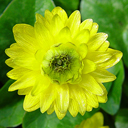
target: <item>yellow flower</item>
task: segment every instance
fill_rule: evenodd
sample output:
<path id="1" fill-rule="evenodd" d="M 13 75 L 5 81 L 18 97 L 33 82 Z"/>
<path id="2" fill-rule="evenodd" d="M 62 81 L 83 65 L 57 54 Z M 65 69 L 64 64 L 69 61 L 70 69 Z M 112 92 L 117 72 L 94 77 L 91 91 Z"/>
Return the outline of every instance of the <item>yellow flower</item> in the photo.
<path id="1" fill-rule="evenodd" d="M 104 120 L 103 114 L 100 112 L 96 112 L 98 113 L 95 113 L 92 117 L 87 119 L 88 120 L 84 120 L 79 124 L 81 125 L 76 125 L 75 128 L 110 128 L 107 126 L 103 126 Z"/>
<path id="2" fill-rule="evenodd" d="M 44 17 L 39 14 L 36 14 L 36 21 L 33 27 L 29 25 L 25 24 L 18 24 L 13 27 L 14 36 L 16 43 L 13 43 L 5 52 L 10 58 L 5 61 L 7 65 L 13 68 L 12 70 L 7 73 L 7 76 L 12 79 L 17 80 L 9 87 L 9 91 L 13 91 L 18 90 L 18 95 L 25 95 L 24 103 L 23 106 L 26 111 L 33 111 L 39 108 L 43 114 L 46 110 L 49 115 L 55 111 L 58 118 L 61 119 L 66 115 L 67 109 L 74 118 L 78 112 L 82 115 L 86 112 L 98 107 L 100 103 L 105 103 L 107 100 L 107 91 L 102 83 L 107 82 L 113 81 L 116 77 L 105 69 L 109 68 L 114 65 L 121 60 L 122 54 L 120 51 L 109 48 L 109 42 L 105 39 L 107 39 L 108 35 L 104 33 L 97 33 L 98 27 L 98 23 L 93 23 L 92 19 L 87 19 L 81 23 L 81 17 L 79 11 L 75 11 L 71 14 L 69 19 L 66 13 L 63 9 L 59 7 L 55 7 L 52 11 L 46 10 Z"/>

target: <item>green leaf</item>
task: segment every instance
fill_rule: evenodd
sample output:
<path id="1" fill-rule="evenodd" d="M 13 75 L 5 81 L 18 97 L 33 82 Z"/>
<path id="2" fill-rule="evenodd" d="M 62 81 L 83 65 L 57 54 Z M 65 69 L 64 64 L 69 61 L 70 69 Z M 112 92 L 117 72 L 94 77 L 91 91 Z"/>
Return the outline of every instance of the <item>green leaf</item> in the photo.
<path id="1" fill-rule="evenodd" d="M 10 68 L 6 65 L 5 66 L 5 61 L 7 58 L 7 57 L 4 52 L 6 48 L 8 48 L 10 44 L 15 42 L 14 39 L 12 31 L 13 26 L 16 24 L 20 23 L 24 23 L 32 25 L 34 25 L 35 19 L 35 14 L 37 13 L 44 14 L 44 10 L 47 9 L 52 10 L 54 8 L 54 4 L 53 4 L 52 0 L 13 0 L 6 9 L 3 13 L 0 18 L 0 30 L 1 34 L 0 35 L 0 61 L 0 74 L 1 82 L 4 83 L 5 83 L 6 80 L 7 82 L 7 78 L 5 74 L 9 71 Z"/>
<path id="2" fill-rule="evenodd" d="M 0 126 L 0 128 L 5 128 L 7 127 Z"/>
<path id="3" fill-rule="evenodd" d="M 1 15 L 3 11 L 4 11 L 6 7 L 12 0 L 0 0 L 0 15 Z"/>
<path id="4" fill-rule="evenodd" d="M 126 76 L 125 77 L 126 79 L 124 81 L 122 91 L 122 93 L 121 106 L 119 107 L 124 108 L 128 108 L 128 84 L 127 73 L 127 69 L 125 70 L 126 74 L 125 72 Z"/>
<path id="5" fill-rule="evenodd" d="M 79 0 L 54 0 L 56 6 L 59 6 L 63 8 L 67 13 L 69 16 L 74 10 L 78 9 L 79 4 Z"/>
<path id="6" fill-rule="evenodd" d="M 76 125 L 82 123 L 80 122 L 90 117 L 96 112 L 100 109 L 94 109 L 94 110 L 90 112 L 86 112 L 84 116 L 81 116 L 79 113 L 76 117 L 72 117 L 68 112 L 66 115 L 62 120 L 60 120 L 57 118 L 55 113 L 54 113 L 50 115 L 49 115 L 46 113 L 42 114 L 39 109 L 33 112 L 27 113 L 26 113 L 23 120 L 23 128 L 74 128 L 75 126 Z"/>
<path id="7" fill-rule="evenodd" d="M 119 110 L 119 111 L 116 116 L 115 120 L 115 124 L 116 128 L 128 128 L 128 109 L 123 109 Z"/>
<path id="8" fill-rule="evenodd" d="M 0 100 L 0 126 L 7 127 L 11 127 L 16 126 L 20 124 L 21 124 L 25 111 L 24 112 L 22 105 L 23 107 L 23 98 L 22 96 L 18 96 L 16 92 L 8 92 L 8 87 L 14 82 L 13 80 L 9 80 L 3 87 L 0 91 L 0 95 L 2 98 Z"/>
<path id="9" fill-rule="evenodd" d="M 128 98 L 128 79 L 126 78 L 123 85 L 123 92 L 124 92 L 126 98 Z M 126 77 L 128 77 L 126 76 Z M 127 72 L 126 72 L 127 73 Z M 126 75 L 127 75 L 127 74 Z"/>
<path id="10" fill-rule="evenodd" d="M 100 107 L 108 113 L 112 115 L 116 114 L 116 113 L 118 110 L 120 106 L 121 98 L 122 89 L 122 85 L 124 78 L 124 70 L 122 61 L 120 61 L 120 62 L 108 70 L 115 75 L 116 75 L 117 79 L 116 77 L 116 80 L 110 83 L 108 83 L 104 84 L 107 90 L 108 92 L 109 90 L 108 97 L 108 101 L 104 104 L 100 104 Z"/>
<path id="11" fill-rule="evenodd" d="M 110 40 L 110 46 L 116 49 L 118 49 L 122 51 L 124 55 L 123 56 L 124 61 L 127 67 L 128 67 L 128 30 L 128 9 L 127 4 L 128 6 L 128 0 L 109 0 L 109 3 L 108 0 L 82 0 L 81 3 L 80 10 L 82 15 L 82 19 L 84 20 L 88 18 L 92 18 L 93 20 L 99 24 L 99 32 L 104 32 L 108 34 L 109 35 L 108 40 L 109 42 Z"/>

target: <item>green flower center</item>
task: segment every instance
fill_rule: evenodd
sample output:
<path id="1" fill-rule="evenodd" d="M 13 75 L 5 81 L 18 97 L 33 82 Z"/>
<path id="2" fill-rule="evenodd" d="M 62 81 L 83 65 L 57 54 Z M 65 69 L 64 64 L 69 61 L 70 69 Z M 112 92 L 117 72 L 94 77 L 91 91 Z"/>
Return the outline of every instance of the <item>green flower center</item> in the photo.
<path id="1" fill-rule="evenodd" d="M 55 70 L 57 72 L 64 72 L 66 70 L 70 70 L 70 63 L 71 59 L 70 56 L 69 56 L 65 54 L 66 55 L 62 54 L 64 55 L 60 55 L 53 57 L 55 58 L 51 61 L 51 65 L 54 71 Z"/>
<path id="2" fill-rule="evenodd" d="M 65 43 L 67 44 L 60 44 L 56 46 L 54 46 L 49 50 L 48 50 L 43 59 L 42 66 L 42 68 L 45 74 L 46 74 L 54 81 L 52 82 L 56 82 L 60 84 L 64 84 L 69 83 L 71 84 L 79 82 L 81 78 L 81 73 L 83 66 L 80 55 L 78 53 L 75 46 L 74 45 L 70 43 Z"/>

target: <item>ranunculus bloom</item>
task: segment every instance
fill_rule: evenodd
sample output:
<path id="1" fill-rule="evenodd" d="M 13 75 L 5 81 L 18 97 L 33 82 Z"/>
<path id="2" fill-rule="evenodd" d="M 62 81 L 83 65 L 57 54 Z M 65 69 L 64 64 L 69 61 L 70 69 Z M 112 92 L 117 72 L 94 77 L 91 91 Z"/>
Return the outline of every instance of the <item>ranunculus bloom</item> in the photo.
<path id="1" fill-rule="evenodd" d="M 98 113 L 95 113 L 92 117 L 87 119 L 88 120 L 84 120 L 79 124 L 81 125 L 76 125 L 75 128 L 109 128 L 109 126 L 103 126 L 104 120 L 103 114 L 100 112 L 96 112 Z"/>
<path id="2" fill-rule="evenodd" d="M 59 7 L 55 7 L 52 11 L 46 10 L 44 17 L 39 14 L 36 14 L 36 21 L 34 27 L 26 24 L 18 24 L 13 27 L 14 36 L 16 43 L 13 43 L 5 52 L 10 58 L 5 61 L 7 65 L 13 68 L 12 70 L 7 73 L 8 77 L 12 79 L 17 80 L 9 87 L 9 91 L 13 91 L 18 90 L 18 95 L 25 95 L 24 103 L 23 106 L 26 111 L 33 111 L 39 108 L 43 114 L 46 110 L 49 115 L 55 111 L 58 118 L 61 119 L 66 115 L 68 109 L 70 113 L 74 118 L 78 112 L 82 115 L 84 115 L 85 111 L 90 111 L 94 108 L 98 107 L 100 103 L 105 103 L 107 100 L 107 91 L 102 83 L 107 82 L 113 81 L 116 77 L 112 74 L 106 70 L 116 64 L 121 59 L 122 55 L 120 51 L 109 48 L 109 42 L 105 39 L 107 39 L 108 35 L 104 33 L 97 33 L 98 27 L 98 23 L 93 23 L 92 19 L 87 19 L 81 23 L 81 16 L 79 11 L 75 11 L 71 14 L 69 19 L 66 13 L 63 9 Z"/>

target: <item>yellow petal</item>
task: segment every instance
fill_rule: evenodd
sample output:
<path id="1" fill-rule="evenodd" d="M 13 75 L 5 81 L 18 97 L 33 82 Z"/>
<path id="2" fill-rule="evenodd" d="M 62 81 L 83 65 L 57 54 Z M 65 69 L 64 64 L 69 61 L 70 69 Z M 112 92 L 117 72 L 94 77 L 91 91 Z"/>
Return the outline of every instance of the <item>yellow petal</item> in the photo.
<path id="1" fill-rule="evenodd" d="M 25 74 L 31 71 L 25 68 L 19 67 L 18 67 L 16 68 L 15 68 L 8 72 L 7 75 L 9 78 L 16 80 L 20 78 Z"/>
<path id="2" fill-rule="evenodd" d="M 97 113 L 92 116 L 92 117 L 87 119 L 84 124 L 86 126 L 88 124 L 90 124 L 90 127 L 93 128 L 97 128 L 95 127 L 100 128 L 98 127 L 103 126 L 104 118 L 101 112 L 97 112 Z"/>
<path id="3" fill-rule="evenodd" d="M 97 113 L 93 115 L 92 120 L 96 123 L 93 123 L 93 125 L 98 127 L 103 126 L 104 118 L 102 113 L 101 112 L 97 112 Z"/>
<path id="4" fill-rule="evenodd" d="M 93 93 L 94 94 L 99 95 L 103 95 L 104 93 L 103 89 L 102 89 L 95 79 L 90 75 L 89 74 L 87 75 L 83 75 L 82 78 L 83 78 L 81 82 L 79 83 L 79 87 L 80 86 L 89 91 Z"/>
<path id="5" fill-rule="evenodd" d="M 43 113 L 48 110 L 51 105 L 53 102 L 55 98 L 55 95 L 57 94 L 55 94 L 53 86 L 52 85 L 50 86 L 41 93 L 40 100 L 40 109 L 42 113 Z"/>
<path id="6" fill-rule="evenodd" d="M 92 107 L 91 106 L 87 104 L 87 110 L 88 112 L 92 111 Z"/>
<path id="7" fill-rule="evenodd" d="M 45 16 L 45 18 L 50 24 L 53 17 L 53 15 L 49 10 L 45 10 L 45 15 L 44 13 Z"/>
<path id="8" fill-rule="evenodd" d="M 103 125 L 103 117 L 102 113 L 99 112 L 95 114 L 90 118 L 88 118 L 88 119 L 84 121 L 84 126 L 83 124 L 84 127 L 82 128 L 98 128 Z"/>
<path id="9" fill-rule="evenodd" d="M 109 128 L 109 126 L 100 126 L 102 127 L 98 127 L 101 128 Z"/>
<path id="10" fill-rule="evenodd" d="M 101 68 L 98 68 L 93 72 L 91 74 L 97 81 L 101 82 L 101 83 L 114 81 L 116 78 L 116 76 L 106 70 Z"/>
<path id="11" fill-rule="evenodd" d="M 61 113 L 66 113 L 67 110 L 69 105 L 69 89 L 68 85 L 64 84 L 66 85 L 58 85 L 57 90 L 56 104 L 56 105 L 58 109 Z"/>
<path id="12" fill-rule="evenodd" d="M 102 89 L 105 95 L 106 93 L 107 95 L 107 91 L 105 87 L 102 83 L 99 82 L 99 84 Z"/>
<path id="13" fill-rule="evenodd" d="M 50 82 L 50 79 L 46 76 L 41 75 L 39 76 L 38 77 L 36 80 L 34 87 L 32 88 L 31 95 L 33 96 L 37 95 L 47 88 L 50 84 L 51 80 Z"/>
<path id="14" fill-rule="evenodd" d="M 41 64 L 43 60 L 44 56 L 46 53 L 46 51 L 42 49 L 40 49 L 35 53 L 35 57 L 37 61 Z"/>
<path id="15" fill-rule="evenodd" d="M 97 32 L 98 30 L 98 24 L 97 23 L 93 23 L 92 26 L 91 30 L 90 31 L 90 37 L 94 36 Z"/>
<path id="16" fill-rule="evenodd" d="M 14 59 L 14 63 L 18 66 L 32 70 L 36 71 L 40 70 L 40 66 L 39 63 L 34 59 L 36 58 L 31 57 L 33 58 L 28 58 L 24 57 L 26 58 L 19 58 L 21 57 Z"/>
<path id="17" fill-rule="evenodd" d="M 47 111 L 47 115 L 48 113 L 49 115 L 53 113 L 54 111 L 54 101 L 50 106 Z"/>
<path id="18" fill-rule="evenodd" d="M 9 57 L 13 58 L 13 59 L 18 57 L 22 57 L 26 56 L 27 57 L 31 57 L 33 54 L 27 52 L 20 46 L 16 43 L 13 43 L 10 47 L 9 49 L 8 47 L 5 51 L 5 52 Z"/>
<path id="19" fill-rule="evenodd" d="M 69 87 L 72 99 L 75 99 L 77 102 L 79 106 L 79 111 L 81 115 L 85 115 L 84 114 L 86 110 L 86 98 L 84 92 L 81 87 L 80 87 L 76 85 L 70 85 Z"/>
<path id="20" fill-rule="evenodd" d="M 36 75 L 38 75 L 34 72 L 29 72 L 27 73 L 15 82 L 9 87 L 9 91 L 14 91 L 18 89 L 21 89 L 29 87 L 34 86 L 36 78 Z"/>
<path id="21" fill-rule="evenodd" d="M 46 27 L 45 25 L 37 21 L 34 26 L 35 30 L 36 38 L 40 45 L 40 47 L 46 51 L 50 48 L 50 46 L 54 44 L 53 36 L 52 36 L 50 32 Z"/>
<path id="22" fill-rule="evenodd" d="M 77 128 L 89 128 L 89 127 L 84 125 L 85 121 L 84 119 L 80 124 L 81 125 L 77 125 L 80 127 Z"/>
<path id="23" fill-rule="evenodd" d="M 18 91 L 18 95 L 27 95 L 31 92 L 32 88 L 33 87 L 26 87 L 28 88 L 19 89 Z"/>
<path id="24" fill-rule="evenodd" d="M 55 7 L 52 11 L 53 16 L 54 15 L 58 14 L 61 19 L 63 22 L 64 24 L 66 22 L 68 17 L 66 11 L 65 13 L 65 9 L 64 11 L 61 7 Z"/>
<path id="25" fill-rule="evenodd" d="M 97 96 L 99 103 L 106 103 L 107 101 L 107 94 L 105 92 L 105 94 L 101 96 Z"/>
<path id="26" fill-rule="evenodd" d="M 15 68 L 19 67 L 13 62 L 15 61 L 11 58 L 8 59 L 4 62 L 10 67 Z"/>
<path id="27" fill-rule="evenodd" d="M 76 125 L 75 128 L 80 128 L 79 125 Z"/>
<path id="28" fill-rule="evenodd" d="M 87 59 L 84 59 L 83 61 L 84 65 L 83 72 L 82 70 L 83 74 L 86 74 L 92 72 L 96 69 L 96 66 L 94 62 Z"/>
<path id="29" fill-rule="evenodd" d="M 108 48 L 110 44 L 108 41 L 106 41 L 96 50 L 101 51 L 106 51 Z"/>
<path id="30" fill-rule="evenodd" d="M 36 16 L 37 23 L 38 22 L 42 24 L 44 24 L 44 26 L 48 29 L 50 29 L 50 23 L 41 15 L 37 13 Z"/>
<path id="31" fill-rule="evenodd" d="M 86 90 L 84 90 L 87 100 L 87 104 L 95 108 L 98 108 L 99 105 L 98 100 L 96 95 Z"/>
<path id="32" fill-rule="evenodd" d="M 121 54 L 123 53 L 117 50 L 114 50 L 109 48 L 107 51 L 110 53 L 111 53 L 112 57 L 108 60 L 104 61 L 106 62 L 100 63 L 97 65 L 106 69 L 111 67 L 115 65 L 115 64 L 119 62 L 122 57 L 123 54 Z"/>
<path id="33" fill-rule="evenodd" d="M 28 52 L 28 51 L 32 53 L 35 53 L 39 46 L 38 47 L 38 42 L 36 41 L 34 29 L 32 26 L 25 24 L 16 24 L 13 28 L 14 37 L 16 41 L 22 48 Z"/>
<path id="34" fill-rule="evenodd" d="M 56 102 L 54 105 L 55 112 L 59 120 L 60 119 L 61 121 L 62 117 L 63 119 L 66 114 L 67 113 L 61 113 L 58 109 L 56 105 Z"/>
<path id="35" fill-rule="evenodd" d="M 78 115 L 79 108 L 78 104 L 75 99 L 70 99 L 69 106 L 68 111 L 69 109 L 70 114 L 74 117 L 76 117 L 77 113 Z"/>
<path id="36" fill-rule="evenodd" d="M 112 54 L 109 52 L 96 51 L 94 52 L 88 52 L 87 56 L 85 57 L 88 59 L 92 61 L 97 64 L 98 63 L 102 63 L 108 60 L 112 57 Z"/>
<path id="37" fill-rule="evenodd" d="M 91 30 L 93 22 L 93 20 L 91 19 L 86 19 L 88 20 L 84 20 L 80 25 L 80 30 L 86 29 Z"/>
<path id="38" fill-rule="evenodd" d="M 109 36 L 105 33 L 98 33 L 96 34 L 91 38 L 90 39 L 88 42 L 88 46 L 89 50 L 94 51 L 98 49 L 103 43 L 107 38 Z"/>
<path id="39" fill-rule="evenodd" d="M 87 43 L 89 39 L 90 35 L 90 33 L 88 29 L 84 29 L 78 33 L 74 38 L 72 42 L 76 44 L 77 46 L 81 44 L 82 43 Z"/>
<path id="40" fill-rule="evenodd" d="M 103 122 L 104 118 L 101 112 L 96 112 L 98 113 L 95 113 L 92 117 L 82 121 L 80 125 L 77 125 L 77 128 L 101 128 L 99 127 L 103 126 Z M 75 126 L 75 128 L 76 128 L 76 127 Z"/>
<path id="41" fill-rule="evenodd" d="M 56 42 L 59 43 L 64 43 L 71 42 L 71 35 L 70 31 L 68 27 L 64 27 L 58 34 L 56 37 Z"/>
<path id="42" fill-rule="evenodd" d="M 106 103 L 107 101 L 107 91 L 105 87 L 102 83 L 99 83 L 101 88 L 103 89 L 104 93 L 105 94 L 101 96 L 97 96 L 99 102 L 102 103 Z"/>
<path id="43" fill-rule="evenodd" d="M 18 66 L 29 69 L 35 70 L 39 70 L 40 65 L 39 64 L 36 60 L 35 57 L 35 55 L 27 52 L 20 47 L 16 42 L 15 44 L 11 45 L 11 47 L 5 50 L 6 54 L 12 58 L 13 58 L 13 63 Z"/>
<path id="44" fill-rule="evenodd" d="M 74 11 L 70 16 L 67 22 L 67 26 L 69 27 L 71 32 L 72 38 L 76 35 L 79 29 L 80 22 L 81 20 L 81 16 L 79 11 Z"/>
<path id="45" fill-rule="evenodd" d="M 27 96 L 26 94 L 23 105 L 24 110 L 28 111 L 29 112 L 33 111 L 39 108 L 40 106 L 40 95 L 35 96 L 31 96 L 30 92 Z"/>
<path id="46" fill-rule="evenodd" d="M 63 27 L 64 29 L 64 24 L 60 17 L 59 18 L 59 14 L 58 16 L 57 14 L 53 16 L 51 23 L 51 27 L 50 31 L 52 32 L 52 36 L 53 34 L 54 36 L 58 34 Z"/>
<path id="47" fill-rule="evenodd" d="M 78 52 L 82 58 L 83 59 L 86 57 L 87 53 L 87 45 L 84 43 L 79 45 L 77 51 L 78 49 Z"/>

